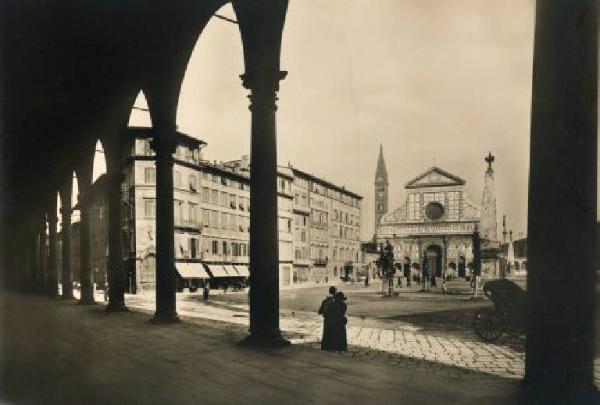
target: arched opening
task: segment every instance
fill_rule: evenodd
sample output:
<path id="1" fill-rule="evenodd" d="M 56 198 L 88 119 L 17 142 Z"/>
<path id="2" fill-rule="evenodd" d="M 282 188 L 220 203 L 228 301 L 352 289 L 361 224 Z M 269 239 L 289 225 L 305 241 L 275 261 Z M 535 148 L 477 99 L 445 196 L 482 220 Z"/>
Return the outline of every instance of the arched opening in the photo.
<path id="1" fill-rule="evenodd" d="M 106 173 L 106 159 L 102 142 L 98 140 L 95 147 L 95 151 L 93 160 L 92 183 L 96 182 L 99 177 Z"/>
<path id="2" fill-rule="evenodd" d="M 129 127 L 152 127 L 151 115 L 149 111 L 147 100 L 143 91 L 140 91 L 137 96 L 133 106 L 131 110 L 129 119 L 128 124 Z"/>
<path id="3" fill-rule="evenodd" d="M 210 154 L 218 159 L 229 160 L 239 159 L 243 155 L 249 154 L 250 146 L 250 136 L 239 137 L 240 133 L 250 133 L 247 92 L 238 76 L 244 72 L 243 48 L 238 25 L 213 17 L 208 23 L 197 41 L 190 57 L 182 83 L 177 110 L 177 122 L 179 130 L 194 137 L 200 137 L 210 145 Z M 236 15 L 230 2 L 219 9 L 218 14 L 236 21 Z M 244 123 L 239 125 L 231 125 L 232 122 Z M 208 58 L 207 55 L 216 55 Z"/>
<path id="4" fill-rule="evenodd" d="M 442 248 L 437 245 L 431 245 L 426 248 L 425 254 L 425 263 L 427 272 L 430 276 L 441 277 L 442 275 Z"/>

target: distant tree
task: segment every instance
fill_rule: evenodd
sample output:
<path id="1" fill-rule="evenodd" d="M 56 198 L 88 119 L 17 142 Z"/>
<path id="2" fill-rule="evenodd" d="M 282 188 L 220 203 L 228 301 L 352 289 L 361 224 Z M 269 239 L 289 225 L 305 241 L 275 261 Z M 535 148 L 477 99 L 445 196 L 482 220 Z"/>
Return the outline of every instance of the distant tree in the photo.
<path id="1" fill-rule="evenodd" d="M 394 276 L 396 272 L 396 268 L 394 264 L 394 259 L 393 248 L 388 239 L 386 241 L 385 247 L 380 246 L 380 254 L 379 258 L 376 262 L 382 280 L 387 280 L 388 286 L 388 294 L 390 297 L 393 293 L 393 282 Z"/>

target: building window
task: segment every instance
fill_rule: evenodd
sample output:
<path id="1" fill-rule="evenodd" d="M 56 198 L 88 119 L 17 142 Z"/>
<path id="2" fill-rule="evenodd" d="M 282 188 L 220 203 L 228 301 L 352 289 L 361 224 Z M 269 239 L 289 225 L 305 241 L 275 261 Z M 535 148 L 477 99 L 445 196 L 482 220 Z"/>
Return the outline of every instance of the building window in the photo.
<path id="1" fill-rule="evenodd" d="M 224 256 L 225 256 L 229 255 L 228 244 L 226 241 L 223 241 L 222 244 L 223 249 L 222 251 Z"/>
<path id="2" fill-rule="evenodd" d="M 197 179 L 195 175 L 191 174 L 189 176 L 189 187 L 190 191 L 195 192 L 197 191 Z"/>
<path id="3" fill-rule="evenodd" d="M 153 167 L 148 167 L 144 169 L 145 183 L 150 184 L 155 184 L 156 182 L 156 169 Z"/>
<path id="4" fill-rule="evenodd" d="M 212 254 L 217 255 L 219 254 L 219 246 L 218 241 L 212 241 L 211 248 L 212 246 Z"/>
<path id="5" fill-rule="evenodd" d="M 217 211 L 211 210 L 210 213 L 211 219 L 210 221 L 211 227 L 216 228 L 220 227 L 219 226 L 219 212 Z"/>
<path id="6" fill-rule="evenodd" d="M 202 224 L 207 227 L 209 227 L 211 226 L 210 219 L 210 211 L 206 209 L 202 209 Z"/>
<path id="7" fill-rule="evenodd" d="M 228 205 L 228 195 L 227 193 L 222 191 L 220 194 L 220 205 L 224 207 L 227 207 Z"/>
<path id="8" fill-rule="evenodd" d="M 143 154 L 147 156 L 149 156 L 153 154 L 153 152 L 151 148 L 151 145 L 149 140 L 144 140 L 143 143 Z"/>
<path id="9" fill-rule="evenodd" d="M 202 202 L 204 203 L 208 203 L 210 199 L 210 191 L 208 187 L 202 187 Z"/>
<path id="10" fill-rule="evenodd" d="M 230 203 L 229 201 L 230 207 L 230 208 L 235 209 L 236 209 L 237 205 L 237 200 L 236 195 L 232 194 L 229 195 Z"/>
<path id="11" fill-rule="evenodd" d="M 183 223 L 184 219 L 184 202 L 182 201 L 176 201 L 177 207 L 176 217 L 178 221 L 179 224 Z"/>
<path id="12" fill-rule="evenodd" d="M 199 222 L 198 221 L 197 208 L 197 204 L 189 203 L 189 218 L 190 222 L 195 223 Z"/>
<path id="13" fill-rule="evenodd" d="M 199 239 L 195 238 L 191 238 L 189 239 L 190 243 L 190 254 L 191 258 L 197 258 L 198 251 L 199 247 Z"/>
<path id="14" fill-rule="evenodd" d="M 156 214 L 156 210 L 155 199 L 144 199 L 144 209 L 145 217 L 148 218 L 155 218 Z"/>
<path id="15" fill-rule="evenodd" d="M 228 227 L 227 214 L 222 212 L 221 213 L 221 228 L 224 229 L 228 229 Z"/>
<path id="16" fill-rule="evenodd" d="M 219 200 L 219 194 L 218 190 L 211 190 L 211 203 L 214 204 L 218 204 Z"/>
<path id="17" fill-rule="evenodd" d="M 174 174 L 174 182 L 176 187 L 181 187 L 181 182 L 182 184 L 181 177 L 181 172 L 177 171 L 175 171 Z"/>

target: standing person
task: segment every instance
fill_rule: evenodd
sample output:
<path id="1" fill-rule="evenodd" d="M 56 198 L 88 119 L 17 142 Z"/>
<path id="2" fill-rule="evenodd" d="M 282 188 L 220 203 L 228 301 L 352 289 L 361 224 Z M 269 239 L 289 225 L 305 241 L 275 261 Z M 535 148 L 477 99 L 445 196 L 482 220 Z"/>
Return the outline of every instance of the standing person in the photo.
<path id="1" fill-rule="evenodd" d="M 323 326 L 323 330 L 321 344 L 321 350 L 332 350 L 333 345 L 333 341 L 335 333 L 335 326 L 332 320 L 332 314 L 329 310 L 334 301 L 334 298 L 337 291 L 336 287 L 332 286 L 329 289 L 329 294 L 322 302 L 320 307 L 318 311 L 319 315 L 322 315 L 324 319 Z"/>
<path id="2" fill-rule="evenodd" d="M 404 265 L 404 277 L 406 278 L 406 282 L 407 288 L 410 288 L 411 286 L 411 279 L 410 264 L 406 263 Z"/>
<path id="3" fill-rule="evenodd" d="M 210 283 L 207 281 L 206 281 L 203 288 L 203 297 L 205 301 L 208 300 L 210 291 Z"/>
<path id="4" fill-rule="evenodd" d="M 428 270 L 427 261 L 425 261 L 423 262 L 422 273 L 422 279 L 423 289 L 424 291 L 428 291 L 429 290 L 428 286 L 429 276 Z"/>
<path id="5" fill-rule="evenodd" d="M 328 306 L 327 310 L 330 314 L 329 315 L 333 324 L 334 336 L 331 350 L 336 351 L 347 351 L 347 336 L 346 327 L 347 321 L 346 314 L 347 308 L 345 295 L 340 291 L 335 294 L 333 303 Z"/>

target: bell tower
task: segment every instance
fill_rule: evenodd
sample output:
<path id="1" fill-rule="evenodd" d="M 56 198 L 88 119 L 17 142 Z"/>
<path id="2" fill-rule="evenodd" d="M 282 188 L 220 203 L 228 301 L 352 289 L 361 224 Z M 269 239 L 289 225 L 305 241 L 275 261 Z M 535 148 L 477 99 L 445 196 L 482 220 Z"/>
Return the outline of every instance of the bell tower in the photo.
<path id="1" fill-rule="evenodd" d="M 382 216 L 388 212 L 388 190 L 389 186 L 388 179 L 388 175 L 384 159 L 382 144 L 380 144 L 380 149 L 378 158 L 374 184 L 375 190 L 375 218 L 374 235 L 377 235 L 377 228 L 380 222 Z"/>

